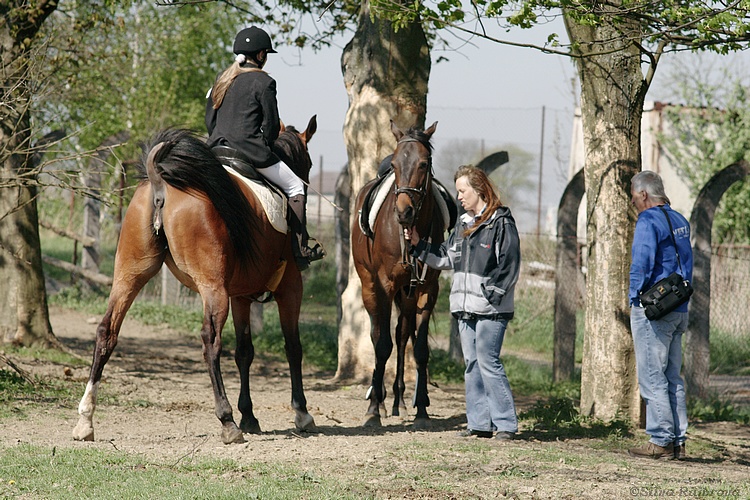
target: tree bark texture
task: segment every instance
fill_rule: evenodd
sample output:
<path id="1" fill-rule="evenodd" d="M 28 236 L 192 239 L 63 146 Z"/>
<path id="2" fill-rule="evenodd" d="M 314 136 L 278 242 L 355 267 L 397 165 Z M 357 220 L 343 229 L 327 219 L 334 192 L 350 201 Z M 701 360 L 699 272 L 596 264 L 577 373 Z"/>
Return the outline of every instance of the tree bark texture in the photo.
<path id="1" fill-rule="evenodd" d="M 37 212 L 35 178 L 32 170 L 33 156 L 30 110 L 32 91 L 30 87 L 30 47 L 43 22 L 57 8 L 57 2 L 51 1 L 25 2 L 16 0 L 0 10 L 0 73 L 2 80 L 2 90 L 0 112 L 0 184 L 12 186 L 0 189 L 0 342 L 10 342 L 22 345 L 57 345 L 50 325 L 42 264 Z"/>
<path id="2" fill-rule="evenodd" d="M 354 206 L 354 198 L 365 183 L 375 177 L 378 165 L 383 158 L 394 151 L 396 143 L 390 128 L 392 118 L 401 129 L 415 126 L 423 128 L 426 112 L 426 98 L 431 61 L 425 34 L 419 22 L 395 32 L 390 22 L 370 18 L 369 2 L 363 1 L 356 33 L 344 50 L 342 58 L 342 71 L 349 99 L 349 106 L 344 125 L 344 138 L 348 155 L 352 200 L 350 206 Z M 374 364 L 374 352 L 370 337 L 370 321 L 362 303 L 360 282 L 350 258 L 348 274 L 348 284 L 341 298 L 341 319 L 339 334 L 337 379 L 367 380 L 371 377 Z M 357 214 L 351 213 L 352 220 Z"/>
<path id="3" fill-rule="evenodd" d="M 635 422 L 640 421 L 640 405 L 632 337 L 630 330 L 628 296 L 630 255 L 635 216 L 630 201 L 630 180 L 641 168 L 640 134 L 643 103 L 647 86 L 641 68 L 641 55 L 635 43 L 641 39 L 637 24 L 582 26 L 566 17 L 566 25 L 572 42 L 578 46 L 581 57 L 576 60 L 581 86 L 581 106 L 586 158 L 584 174 L 587 203 L 587 262 L 586 307 L 581 388 L 581 414 L 609 420 L 619 417 L 629 417 Z"/>

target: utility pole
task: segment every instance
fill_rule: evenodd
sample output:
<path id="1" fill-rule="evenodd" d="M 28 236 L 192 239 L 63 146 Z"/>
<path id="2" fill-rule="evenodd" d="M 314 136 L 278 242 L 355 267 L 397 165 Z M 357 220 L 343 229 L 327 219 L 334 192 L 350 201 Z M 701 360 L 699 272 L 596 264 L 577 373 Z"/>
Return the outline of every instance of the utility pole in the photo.
<path id="1" fill-rule="evenodd" d="M 539 241 L 541 230 L 541 210 L 542 190 L 543 168 L 544 142 L 545 120 L 545 105 L 542 108 L 541 133 L 541 141 L 539 159 L 538 195 L 537 220 L 536 236 Z"/>
<path id="2" fill-rule="evenodd" d="M 318 190 L 317 223 L 317 233 L 320 234 L 321 226 L 321 213 L 323 190 L 324 162 L 323 155 L 320 155 L 319 166 L 319 175 Z"/>

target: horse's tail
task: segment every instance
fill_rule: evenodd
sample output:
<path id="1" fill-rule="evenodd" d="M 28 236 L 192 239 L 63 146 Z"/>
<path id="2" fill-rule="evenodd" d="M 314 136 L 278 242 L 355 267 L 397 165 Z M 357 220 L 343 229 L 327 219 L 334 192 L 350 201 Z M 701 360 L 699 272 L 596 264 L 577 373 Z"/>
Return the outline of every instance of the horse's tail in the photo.
<path id="1" fill-rule="evenodd" d="M 144 148 L 144 159 L 139 168 L 140 176 L 146 178 L 152 184 L 154 211 L 152 220 L 154 229 L 157 233 L 168 222 L 163 220 L 163 209 L 167 201 L 165 195 L 165 183 L 186 193 L 193 190 L 203 193 L 213 204 L 227 228 L 232 245 L 242 262 L 250 263 L 259 252 L 254 234 L 260 234 L 259 219 L 241 190 L 235 183 L 208 146 L 191 131 L 182 129 L 168 129 L 157 134 L 150 145 Z"/>
<path id="2" fill-rule="evenodd" d="M 146 167 L 147 177 L 152 187 L 154 211 L 152 221 L 154 231 L 158 234 L 162 224 L 163 217 L 162 212 L 165 199 L 165 193 L 164 182 L 162 178 L 156 171 L 156 158 L 166 145 L 163 141 L 154 146 L 148 154 L 146 161 Z"/>

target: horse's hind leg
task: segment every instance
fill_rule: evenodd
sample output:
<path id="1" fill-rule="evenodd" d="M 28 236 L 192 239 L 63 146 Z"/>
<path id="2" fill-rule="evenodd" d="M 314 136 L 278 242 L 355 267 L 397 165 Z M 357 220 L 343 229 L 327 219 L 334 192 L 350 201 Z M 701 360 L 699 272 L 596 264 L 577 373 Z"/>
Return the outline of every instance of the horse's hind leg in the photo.
<path id="1" fill-rule="evenodd" d="M 281 327 L 285 341 L 285 350 L 290 370 L 292 389 L 292 398 L 291 403 L 295 413 L 295 427 L 302 431 L 313 431 L 317 429 L 313 417 L 308 413 L 306 398 L 304 394 L 302 379 L 302 360 L 303 354 L 300 339 L 299 323 L 302 295 L 302 283 L 298 271 L 295 275 L 292 271 L 288 272 L 275 293 L 276 300 L 278 307 Z"/>
<path id="2" fill-rule="evenodd" d="M 228 316 L 229 306 L 229 298 L 225 290 L 212 287 L 208 289 L 199 290 L 203 299 L 204 316 L 201 331 L 201 338 L 203 345 L 203 356 L 207 366 L 213 389 L 215 402 L 215 413 L 222 425 L 222 432 L 221 436 L 223 444 L 239 443 L 244 442 L 243 433 L 237 426 L 233 418 L 231 406 L 227 398 L 220 367 L 220 357 L 222 349 L 221 340 L 221 332 Z"/>
<path id="3" fill-rule="evenodd" d="M 111 293 L 107 310 L 97 329 L 95 346 L 89 379 L 83 396 L 78 406 L 79 419 L 72 433 L 74 439 L 81 441 L 94 441 L 93 415 L 96 407 L 97 395 L 104 367 L 109 359 L 116 346 L 120 329 L 126 313 L 142 285 L 137 286 L 120 282 L 114 285 Z"/>
<path id="4" fill-rule="evenodd" d="M 130 223 L 137 212 L 137 208 L 129 209 L 130 219 L 126 216 L 122 229 L 115 261 L 114 280 L 108 303 L 107 311 L 97 329 L 95 346 L 89 379 L 78 409 L 79 419 L 72 433 L 74 440 L 94 441 L 93 415 L 95 410 L 97 394 L 104 367 L 116 346 L 121 325 L 129 308 L 139 291 L 159 270 L 164 260 L 164 247 L 149 232 L 140 230 L 145 226 Z"/>
<path id="5" fill-rule="evenodd" d="M 245 433 L 260 433 L 261 429 L 258 421 L 253 412 L 253 406 L 250 394 L 249 373 L 254 357 L 254 349 L 250 324 L 250 317 L 252 301 L 240 298 L 233 298 L 231 302 L 232 306 L 232 313 L 237 342 L 235 354 L 235 362 L 238 368 L 240 376 L 240 393 L 238 401 L 238 408 L 242 415 L 240 429 Z"/>

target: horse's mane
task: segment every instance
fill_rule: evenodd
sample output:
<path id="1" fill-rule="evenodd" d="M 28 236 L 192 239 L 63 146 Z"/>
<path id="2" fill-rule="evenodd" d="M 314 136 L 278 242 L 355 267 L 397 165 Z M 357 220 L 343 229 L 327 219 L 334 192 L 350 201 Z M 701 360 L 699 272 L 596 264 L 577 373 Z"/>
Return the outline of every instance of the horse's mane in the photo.
<path id="1" fill-rule="evenodd" d="M 295 127 L 291 126 L 286 126 L 285 130 L 278 137 L 273 146 L 273 150 L 276 155 L 293 170 L 295 174 L 306 182 L 309 182 L 309 166 L 306 161 L 307 150 Z"/>
<path id="2" fill-rule="evenodd" d="M 247 199 L 205 142 L 192 131 L 184 129 L 167 129 L 158 133 L 148 144 L 144 145 L 142 158 L 137 167 L 138 177 L 146 179 L 146 159 L 149 152 L 156 144 L 163 143 L 167 145 L 157 157 L 157 170 L 168 184 L 182 191 L 196 190 L 206 194 L 216 209 L 227 228 L 234 250 L 242 262 L 249 263 L 258 252 L 254 234 L 259 234 L 258 218 L 252 209 Z"/>

